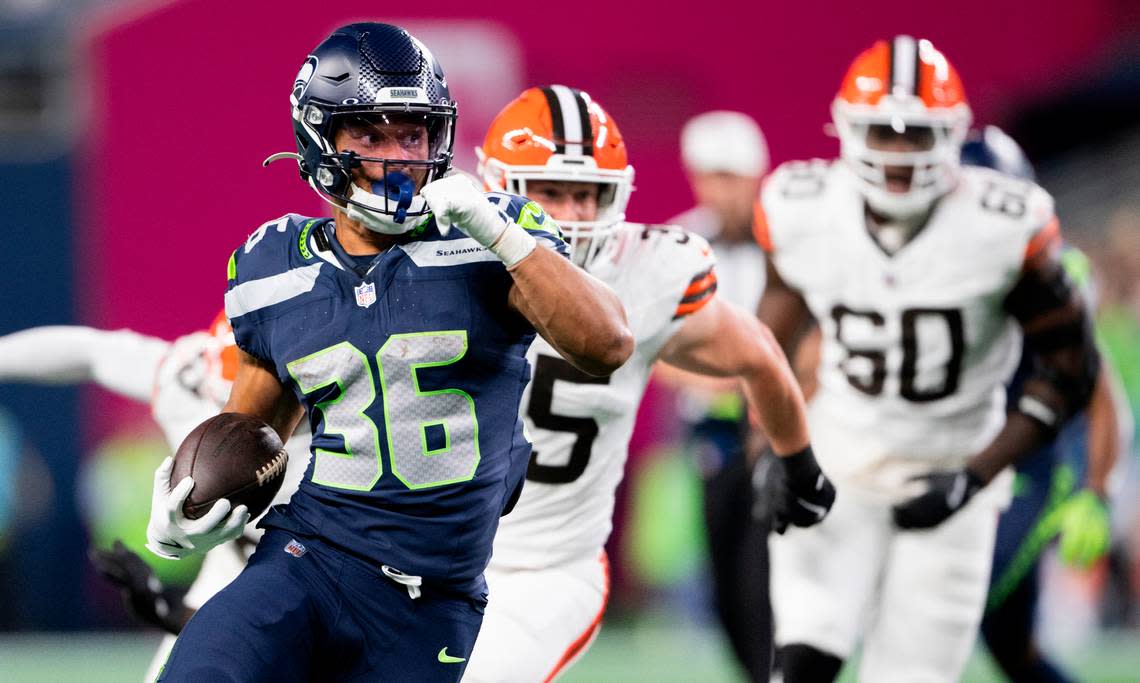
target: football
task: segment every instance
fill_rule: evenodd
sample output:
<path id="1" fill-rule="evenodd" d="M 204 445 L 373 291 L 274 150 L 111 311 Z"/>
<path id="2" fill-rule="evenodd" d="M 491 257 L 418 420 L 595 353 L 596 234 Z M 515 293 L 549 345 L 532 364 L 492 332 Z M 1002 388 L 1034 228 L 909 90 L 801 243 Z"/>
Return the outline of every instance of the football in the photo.
<path id="1" fill-rule="evenodd" d="M 282 485 L 288 457 L 281 439 L 272 427 L 258 418 L 238 413 L 222 413 L 203 422 L 186 437 L 175 454 L 170 481 L 172 489 L 186 476 L 193 477 L 194 486 L 183 506 L 185 517 L 195 520 L 205 514 L 218 499 L 227 498 L 233 506 L 246 505 L 252 519 L 266 510 Z"/>

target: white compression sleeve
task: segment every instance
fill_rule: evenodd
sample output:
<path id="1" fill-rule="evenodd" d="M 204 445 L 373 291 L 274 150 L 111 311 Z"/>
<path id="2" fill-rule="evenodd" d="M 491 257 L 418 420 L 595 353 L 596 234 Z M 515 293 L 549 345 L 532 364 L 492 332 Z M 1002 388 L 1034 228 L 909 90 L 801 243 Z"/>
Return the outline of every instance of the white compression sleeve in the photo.
<path id="1" fill-rule="evenodd" d="M 143 402 L 149 402 L 157 368 L 171 345 L 167 341 L 139 334 L 129 330 L 107 331 L 81 326 L 46 326 L 27 330 L 0 337 L 0 381 L 45 384 L 73 384 L 92 381 L 113 392 Z"/>

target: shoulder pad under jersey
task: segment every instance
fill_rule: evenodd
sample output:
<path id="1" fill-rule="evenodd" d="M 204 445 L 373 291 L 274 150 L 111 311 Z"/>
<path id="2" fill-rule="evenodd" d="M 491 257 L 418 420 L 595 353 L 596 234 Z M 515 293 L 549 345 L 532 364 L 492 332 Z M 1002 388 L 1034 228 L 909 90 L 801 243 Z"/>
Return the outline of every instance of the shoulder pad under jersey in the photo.
<path id="1" fill-rule="evenodd" d="M 510 219 L 525 229 L 535 237 L 541 245 L 551 248 L 565 256 L 569 257 L 569 248 L 560 229 L 555 220 L 544 211 L 539 204 L 522 196 L 499 192 L 485 192 L 488 201 L 495 205 Z"/>
<path id="2" fill-rule="evenodd" d="M 264 359 L 268 358 L 267 349 L 258 341 L 252 317 L 256 317 L 256 313 L 311 289 L 316 279 L 323 261 L 311 252 L 308 239 L 312 229 L 324 219 L 309 218 L 295 214 L 287 214 L 257 228 L 231 255 L 227 269 L 227 292 L 225 298 L 226 316 L 232 325 L 237 346 L 254 356 Z"/>
<path id="3" fill-rule="evenodd" d="M 287 214 L 279 218 L 262 224 L 232 253 L 228 266 L 227 279 L 232 283 L 241 283 L 273 276 L 308 262 L 317 262 L 308 245 L 308 237 L 313 227 L 324 219 L 306 217 L 296 214 Z"/>
<path id="4" fill-rule="evenodd" d="M 813 159 L 808 161 L 791 161 L 780 165 L 764 180 L 760 197 L 755 206 L 753 226 L 754 237 L 760 246 L 769 253 L 779 248 L 782 243 L 809 232 L 821 213 L 821 208 L 840 185 L 837 170 L 838 162 L 819 159 Z"/>
<path id="5" fill-rule="evenodd" d="M 671 319 L 676 319 L 695 312 L 708 303 L 716 292 L 715 255 L 705 238 L 674 225 L 626 224 L 623 228 L 631 248 L 623 251 L 621 268 L 634 271 L 634 277 L 642 284 L 650 298 L 663 298 L 667 303 Z"/>
<path id="6" fill-rule="evenodd" d="M 984 222 L 987 230 L 998 231 L 1024 249 L 1026 259 L 1046 250 L 1060 247 L 1060 226 L 1055 214 L 1054 201 L 1049 193 L 1034 182 L 986 168 L 968 166 L 962 168 L 958 199 L 968 206 L 977 207 L 979 220 Z"/>

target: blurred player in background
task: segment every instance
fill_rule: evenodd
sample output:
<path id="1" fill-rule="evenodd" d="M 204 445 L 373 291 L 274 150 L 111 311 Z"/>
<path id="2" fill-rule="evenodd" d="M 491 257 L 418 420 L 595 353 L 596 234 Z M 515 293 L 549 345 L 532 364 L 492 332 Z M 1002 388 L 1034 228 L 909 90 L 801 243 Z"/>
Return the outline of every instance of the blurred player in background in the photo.
<path id="1" fill-rule="evenodd" d="M 1102 364 L 1087 411 L 1068 420 L 1055 439 L 1017 463 L 1012 503 L 999 520 L 989 592 L 982 630 L 988 648 L 1007 676 L 1016 683 L 1061 683 L 1074 680 L 1041 653 L 1034 636 L 1035 614 L 1040 590 L 1039 567 L 1042 554 L 1054 538 L 1060 537 L 1060 558 L 1068 565 L 1087 570 L 1107 552 L 1112 531 L 1107 504 L 1109 475 L 1121 452 L 1128 452 L 1131 432 L 1131 417 L 1126 403 L 1119 397 L 1118 382 L 1109 362 Z M 1018 145 L 997 127 L 989 126 L 971 136 L 962 149 L 962 164 L 989 167 L 1011 176 L 1034 180 L 1034 171 Z M 1071 280 L 1079 287 L 1089 310 L 1095 310 L 1089 262 L 1079 250 L 1065 245 L 1060 258 Z M 1021 381 L 1032 374 L 1033 349 L 1025 348 L 1010 388 L 1011 397 L 1019 395 Z"/>
<path id="2" fill-rule="evenodd" d="M 491 599 L 465 681 L 470 683 L 550 681 L 583 653 L 600 628 L 609 588 L 604 545 L 611 531 L 615 491 L 621 479 L 637 409 L 654 363 L 660 360 L 691 371 L 721 377 L 739 377 L 757 420 L 771 441 L 786 476 L 785 513 L 794 524 L 818 523 L 834 500 L 834 490 L 815 464 L 808 438 L 802 396 L 787 363 L 768 331 L 750 314 L 716 295 L 715 259 L 705 240 L 680 228 L 626 223 L 624 215 L 634 181 L 622 135 L 614 119 L 585 92 L 562 85 L 526 90 L 494 119 L 479 151 L 480 174 L 490 189 L 527 195 L 542 204 L 561 225 L 569 239 L 572 260 L 613 288 L 625 306 L 637 344 L 632 358 L 609 378 L 592 377 L 575 369 L 541 339 L 528 352 L 535 372 L 522 406 L 535 445 L 519 504 L 500 525 L 487 575 Z"/>
<path id="3" fill-rule="evenodd" d="M 34 328 L 0 337 L 0 381 L 51 384 L 74 384 L 90 381 L 118 395 L 151 405 L 152 415 L 173 450 L 199 422 L 218 413 L 227 399 L 236 370 L 237 354 L 232 332 L 224 315 L 220 313 L 207 331 L 191 333 L 172 342 L 126 330 L 108 331 L 78 326 L 54 326 Z M 143 680 L 153 681 L 183 626 L 200 606 L 238 575 L 262 532 L 250 525 L 242 537 L 210 550 L 186 596 L 165 588 L 145 562 L 119 541 L 110 549 L 93 549 L 91 558 L 99 572 L 120 586 L 132 614 L 167 633 Z M 303 429 L 288 442 L 289 459 L 285 479 L 273 503 L 286 503 L 303 475 L 309 459 L 309 438 Z"/>
<path id="4" fill-rule="evenodd" d="M 6 410 L 0 409 L 0 576 L 7 577 L 17 574 L 10 563 L 15 554 L 11 551 L 20 532 L 20 518 L 28 512 L 27 496 L 20 496 L 21 489 L 28 484 L 31 477 L 24 471 L 32 466 L 30 462 L 34 455 L 25 443 L 23 434 L 16 421 Z M 19 581 L 5 580 L 0 583 L 0 632 L 15 629 L 19 622 L 19 594 L 27 590 Z"/>
<path id="5" fill-rule="evenodd" d="M 808 410 L 822 465 L 843 492 L 830 518 L 812 529 L 794 529 L 772 540 L 772 596 L 785 681 L 832 681 L 863 634 L 862 681 L 950 681 L 958 679 L 972 648 L 985 601 L 998 512 L 1008 500 L 1010 476 L 1001 470 L 1052 438 L 1066 418 L 1082 410 L 1094 389 L 1098 363 L 1087 312 L 1061 267 L 1059 227 L 1049 195 L 1036 185 L 986 169 L 960 167 L 959 153 L 972 117 L 956 71 L 928 41 L 902 36 L 878 42 L 855 59 L 831 108 L 841 144 L 841 160 L 783 164 L 765 183 L 755 225 L 757 241 L 769 252 L 768 284 L 758 310 L 787 350 L 814 316 L 822 331 L 819 388 Z M 1019 325 L 1035 354 L 1034 369 L 1006 413 L 1004 384 L 1017 358 Z"/>
<path id="6" fill-rule="evenodd" d="M 525 353 L 538 332 L 576 367 L 595 376 L 609 375 L 627 359 L 634 345 L 619 301 L 607 287 L 571 264 L 556 225 L 538 205 L 519 196 L 481 193 L 466 177 L 450 176 L 456 112 L 442 68 L 426 45 L 397 26 L 359 22 L 339 28 L 313 50 L 298 73 L 290 98 L 297 153 L 300 174 L 333 208 L 333 218 L 305 218 L 291 213 L 253 233 L 230 259 L 226 309 L 239 351 L 236 377 L 224 411 L 259 416 L 286 438 L 305 415 L 313 432 L 311 465 L 288 505 L 272 507 L 260 524 L 267 529 L 243 573 L 199 610 L 179 636 L 159 681 L 460 680 L 482 621 L 487 586 L 482 578 L 499 518 L 516 500 L 531 453 L 518 408 L 529 373 Z M 223 498 L 204 516 L 217 524 L 208 529 L 180 518 L 188 479 L 169 487 L 169 460 L 157 471 L 148 537 L 151 550 L 175 558 L 218 542 L 249 515 Z"/>
<path id="7" fill-rule="evenodd" d="M 742 429 L 745 424 L 745 404 L 737 381 L 696 375 L 660 364 L 655 375 L 678 392 L 680 414 L 688 425 L 686 450 L 694 454 L 702 478 L 704 511 L 716 614 L 728 636 L 734 654 L 752 681 L 768 681 L 771 664 L 771 613 L 769 599 L 767 546 L 768 522 L 753 515 L 752 461 L 744 455 Z M 767 145 L 761 129 L 747 114 L 728 111 L 711 111 L 692 118 L 682 129 L 680 140 L 683 165 L 697 205 L 669 221 L 707 238 L 717 260 L 718 294 L 746 311 L 754 311 L 764 288 L 765 264 L 763 252 L 752 237 L 753 207 L 769 162 Z"/>

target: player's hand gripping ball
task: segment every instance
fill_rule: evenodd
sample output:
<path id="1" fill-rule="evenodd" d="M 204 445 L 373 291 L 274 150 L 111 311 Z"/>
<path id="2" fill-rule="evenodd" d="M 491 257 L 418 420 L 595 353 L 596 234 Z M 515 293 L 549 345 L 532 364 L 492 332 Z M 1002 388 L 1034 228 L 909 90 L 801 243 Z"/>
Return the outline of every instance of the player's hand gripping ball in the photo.
<path id="1" fill-rule="evenodd" d="M 270 426 L 258 418 L 236 413 L 223 413 L 204 422 L 186 437 L 173 459 L 168 458 L 156 469 L 147 547 L 161 557 L 177 559 L 196 552 L 202 552 L 239 536 L 250 517 L 259 515 L 268 507 L 282 484 L 288 456 L 279 437 Z"/>

